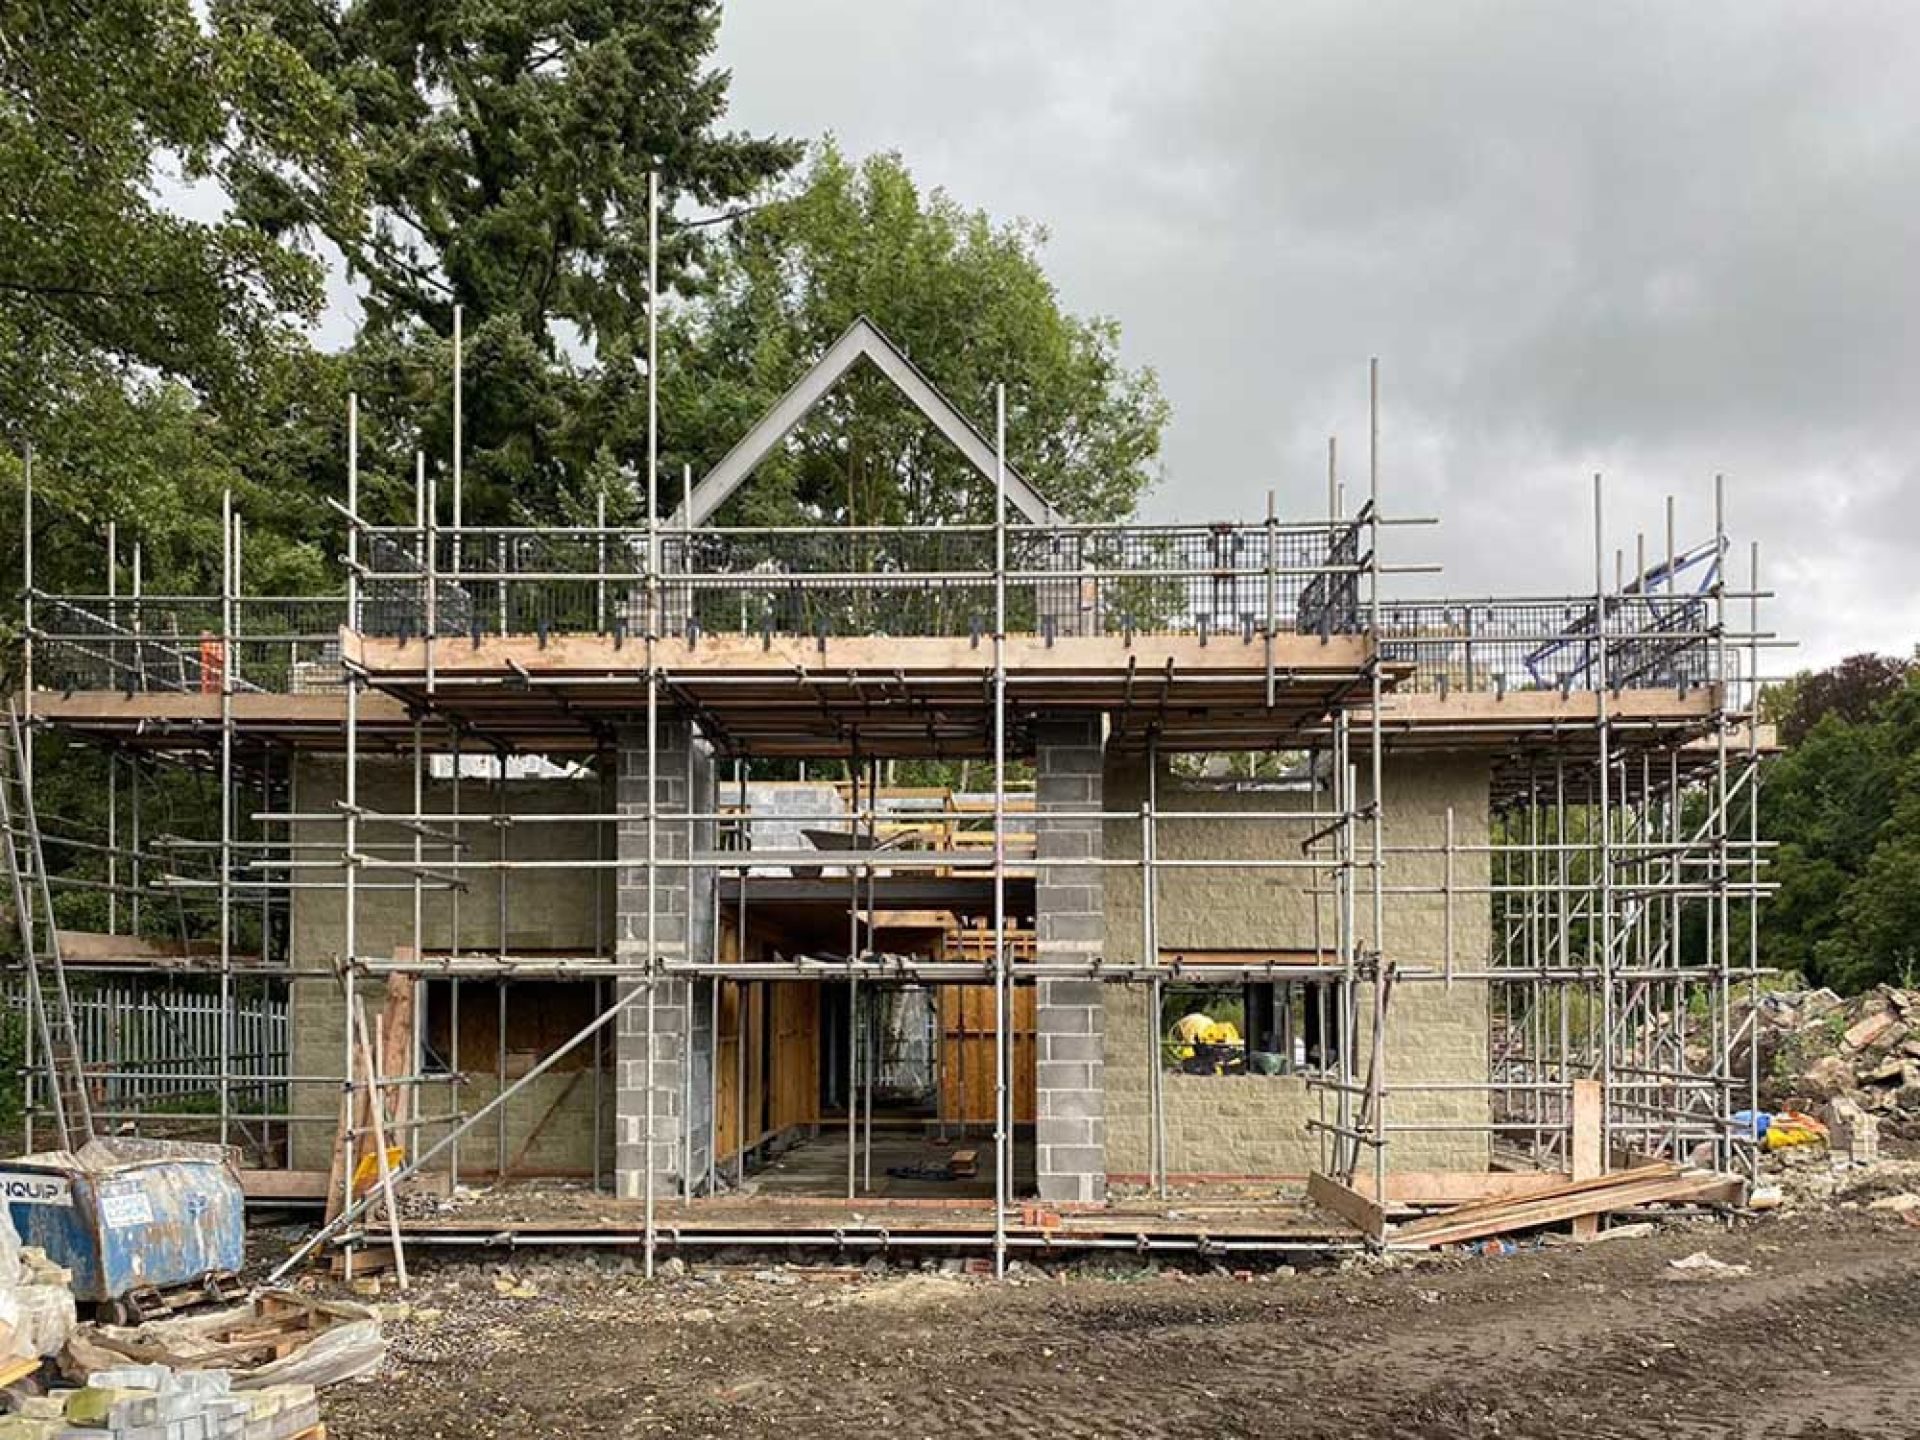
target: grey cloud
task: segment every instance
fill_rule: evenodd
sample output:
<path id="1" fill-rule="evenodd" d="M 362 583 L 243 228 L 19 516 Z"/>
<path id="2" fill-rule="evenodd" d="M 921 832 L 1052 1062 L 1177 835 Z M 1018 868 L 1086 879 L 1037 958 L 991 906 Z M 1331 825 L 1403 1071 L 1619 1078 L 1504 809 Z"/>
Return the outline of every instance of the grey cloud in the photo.
<path id="1" fill-rule="evenodd" d="M 1070 304 L 1121 319 L 1131 360 L 1155 366 L 1176 409 L 1165 458 L 1186 514 L 1255 513 L 1276 484 L 1296 512 L 1320 505 L 1325 433 L 1337 428 L 1359 481 L 1367 355 L 1381 355 L 1386 374 L 1385 489 L 1391 509 L 1442 515 L 1440 530 L 1397 532 L 1395 549 L 1445 565 L 1444 589 L 1576 589 L 1591 581 L 1590 472 L 1608 474 L 1610 543 L 1632 550 L 1637 529 L 1658 549 L 1663 496 L 1680 495 L 1684 541 L 1710 524 L 1712 474 L 1725 470 L 1743 572 L 1746 538 L 1762 540 L 1778 628 L 1807 642 L 1797 664 L 1920 640 L 1920 599 L 1910 578 L 1920 414 L 1909 402 L 1919 325 L 1920 13 L 1898 5 L 1284 4 L 1232 0 L 1178 7 L 1112 0 L 952 5 L 933 0 L 734 0 L 721 40 L 741 125 L 810 134 L 831 130 L 853 151 L 893 148 L 964 201 L 1039 220 L 1051 231 L 1050 266 Z M 1173 485 L 1151 508 L 1175 513 Z"/>

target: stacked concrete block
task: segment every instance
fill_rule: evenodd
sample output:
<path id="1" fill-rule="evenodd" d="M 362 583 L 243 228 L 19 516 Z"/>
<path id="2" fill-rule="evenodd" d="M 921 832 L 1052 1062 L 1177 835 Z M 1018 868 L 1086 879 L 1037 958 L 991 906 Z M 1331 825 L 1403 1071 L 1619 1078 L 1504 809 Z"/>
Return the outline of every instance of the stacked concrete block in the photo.
<path id="1" fill-rule="evenodd" d="M 616 956 L 622 965 L 665 963 L 713 955 L 711 875 L 694 873 L 684 865 L 692 852 L 713 847 L 712 822 L 682 819 L 689 813 L 712 813 L 715 803 L 712 758 L 696 741 L 690 721 L 676 713 L 661 714 L 651 756 L 645 724 L 627 726 L 620 734 L 617 837 Z M 685 1178 L 705 1175 L 712 1140 L 710 988 L 685 978 L 655 980 L 650 1008 L 644 981 L 622 981 L 617 994 L 625 1004 L 616 1023 L 616 1181 L 619 1193 L 632 1199 L 644 1194 L 649 1167 L 658 1193 L 678 1190 Z M 657 765 L 657 778 L 650 783 L 649 758 Z"/>
<path id="2" fill-rule="evenodd" d="M 319 1426 L 318 1398 L 311 1385 L 281 1385 L 235 1393 L 225 1370 L 175 1371 L 163 1365 L 124 1366 L 92 1374 L 85 1389 L 58 1393 L 39 1402 L 46 1415 L 22 1416 L 21 1421 L 46 1427 L 41 1433 L 56 1440 L 111 1436 L 118 1440 L 294 1440 Z"/>
<path id="3" fill-rule="evenodd" d="M 1036 730 L 1036 853 L 1043 864 L 1036 870 L 1036 955 L 1038 962 L 1086 963 L 1103 955 L 1106 940 L 1102 870 L 1097 863 L 1103 852 L 1102 822 L 1082 817 L 1102 810 L 1104 755 L 1103 717 L 1094 714 L 1042 723 Z M 1039 1191 L 1044 1200 L 1092 1202 L 1105 1198 L 1104 986 L 1095 979 L 1056 978 L 1037 981 L 1036 1164 Z"/>

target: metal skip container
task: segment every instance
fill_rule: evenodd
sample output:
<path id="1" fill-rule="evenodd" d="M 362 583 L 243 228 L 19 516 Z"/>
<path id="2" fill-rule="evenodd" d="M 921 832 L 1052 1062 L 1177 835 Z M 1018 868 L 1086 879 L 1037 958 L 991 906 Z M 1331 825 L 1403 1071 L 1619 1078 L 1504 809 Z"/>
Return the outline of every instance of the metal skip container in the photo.
<path id="1" fill-rule="evenodd" d="M 243 1266 L 245 1245 L 244 1197 L 234 1153 L 229 1147 L 176 1141 L 117 1138 L 90 1141 L 77 1152 L 48 1152 L 0 1162 L 0 1192 L 23 1244 L 42 1247 L 54 1262 L 71 1270 L 75 1300 L 104 1304 L 132 1300 L 134 1310 L 163 1307 L 162 1293 L 190 1287 L 213 1291 Z"/>

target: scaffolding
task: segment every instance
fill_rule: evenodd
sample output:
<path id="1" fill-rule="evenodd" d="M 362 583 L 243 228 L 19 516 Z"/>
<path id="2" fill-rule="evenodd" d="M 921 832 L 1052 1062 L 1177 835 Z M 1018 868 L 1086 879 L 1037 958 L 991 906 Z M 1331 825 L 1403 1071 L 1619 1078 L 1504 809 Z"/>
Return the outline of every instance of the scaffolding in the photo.
<path id="1" fill-rule="evenodd" d="M 291 1132 L 337 1135 L 332 1220 L 312 1240 L 364 1245 L 385 1183 L 437 1171 L 457 1185 L 470 1143 L 493 1125 L 493 1178 L 511 1176 L 508 1109 L 561 1063 L 591 1055 L 592 1184 L 604 1186 L 608 1148 L 637 1187 L 644 1258 L 699 1237 L 659 1216 L 745 1179 L 748 994 L 790 980 L 845 989 L 846 1199 L 870 1191 L 876 1057 L 870 996 L 886 988 L 983 989 L 992 996 L 992 1227 L 954 1240 L 989 1247 L 997 1270 L 1034 1237 L 1018 1224 L 1013 1016 L 1022 987 L 1089 979 L 1146 996 L 1147 1192 L 1171 1195 L 1162 1054 L 1168 991 L 1203 982 L 1287 986 L 1285 1068 L 1306 1078 L 1321 1176 L 1373 1203 L 1364 1240 L 1383 1244 L 1395 1137 L 1474 1130 L 1507 1165 L 1576 1171 L 1576 1087 L 1599 1083 L 1602 1167 L 1654 1154 L 1752 1173 L 1756 1149 L 1737 1115 L 1756 1106 L 1757 905 L 1769 890 L 1756 807 L 1764 759 L 1759 550 L 1736 588 L 1719 482 L 1708 539 L 1682 548 L 1670 500 L 1662 554 L 1610 552 L 1600 477 L 1593 486 L 1594 583 L 1575 595 L 1433 601 L 1389 595 L 1389 581 L 1430 569 L 1383 559 L 1389 537 L 1421 522 L 1382 509 L 1378 369 L 1373 370 L 1364 502 L 1347 515 L 1331 445 L 1325 514 L 1240 524 L 1085 524 L 1009 517 L 1004 393 L 995 404 L 992 522 L 944 527 L 698 528 L 663 514 L 652 424 L 643 525 L 517 527 L 465 524 L 456 449 L 450 519 L 423 459 L 406 523 L 362 513 L 357 404 L 347 426 L 344 595 L 249 596 L 240 515 L 226 502 L 218 596 L 150 595 L 110 531 L 103 593 L 55 596 L 34 588 L 29 488 L 24 707 L 27 726 L 99 746 L 108 774 L 107 834 L 67 833 L 42 815 L 52 887 L 106 896 L 105 933 L 75 939 L 67 971 L 211 997 L 197 1056 L 84 1067 L 116 1124 L 205 1127 L 267 1168 L 289 1165 Z M 1229 868 L 1310 896 L 1311 944 L 1195 957 L 1164 942 L 1160 901 L 1184 876 Z M 1146 777 L 1142 804 L 1015 804 L 1017 767 L 1047 715 L 1101 713 L 1108 749 Z M 1485 986 L 1491 1052 L 1485 1075 L 1397 1076 L 1389 1039 L 1405 995 Z M 1491 778 L 1485 826 L 1448 808 L 1438 838 L 1389 835 L 1391 757 L 1485 756 Z M 1139 935 L 1079 953 L 1015 941 L 1057 874 L 1137 885 Z M 971 952 L 889 953 L 872 925 L 891 883 L 960 879 L 987 897 Z M 845 946 L 749 957 L 746 937 L 773 875 L 805 867 L 845 887 Z M 909 758 L 984 761 L 991 782 L 966 844 L 937 843 L 880 780 L 884 763 Z M 797 762 L 839 767 L 848 801 L 781 817 L 845 839 L 791 850 L 756 847 L 751 770 Z M 514 939 L 515 887 L 545 870 L 592 876 L 593 940 L 564 952 Z M 338 1071 L 298 1073 L 260 1037 L 286 1034 L 286 994 L 299 983 L 338 987 L 344 1020 Z M 592 987 L 578 1023 L 512 1075 L 507 1044 L 511 986 L 542 979 Z M 1285 783 L 1249 784 L 1237 810 L 1162 799 L 1159 777 L 1180 756 L 1256 756 Z M 429 1003 L 414 992 L 401 1037 L 364 1026 L 369 990 L 444 983 L 445 1052 L 429 1065 Z M 566 768 L 598 788 L 590 807 L 531 814 L 507 795 L 515 768 Z M 199 834 L 175 834 L 150 814 L 161 771 L 197 776 L 216 796 Z M 1288 836 L 1259 853 L 1196 854 L 1168 839 L 1202 824 Z M 492 1096 L 469 1105 L 461 1035 L 492 1022 L 498 1044 Z M 297 906 L 319 895 L 339 904 L 339 942 L 320 955 L 294 937 Z M 1409 953 L 1393 933 L 1400 905 L 1440 909 L 1439 957 Z M 735 1016 L 735 1154 L 720 1155 L 722 1022 Z M 338 755 L 341 793 L 309 807 L 294 782 L 302 756 Z M 592 854 L 515 854 L 512 840 L 553 825 L 592 833 Z M 610 1055 L 639 1066 L 644 1111 L 627 1117 L 603 1095 Z M 61 1093 L 47 1053 L 28 1061 L 28 1130 Z M 377 948 L 369 911 L 398 899 L 409 943 Z M 705 1156 L 695 1154 L 695 1049 L 707 1054 Z M 1098 827 L 1101 853 L 1060 853 L 1049 840 L 1075 826 Z M 353 1161 L 376 1143 L 383 1187 L 356 1186 Z M 1451 1095 L 1478 1099 L 1442 1120 L 1422 1102 Z M 1040 837 L 1033 854 L 1013 853 L 1015 824 Z M 1486 921 L 1487 945 L 1460 939 L 1473 915 Z M 1295 1026 L 1320 1038 L 1297 1064 Z M 9 815 L 9 863 L 27 831 Z M 167 1108 L 184 1090 L 215 1108 Z M 389 1136 L 407 1158 L 385 1176 Z"/>

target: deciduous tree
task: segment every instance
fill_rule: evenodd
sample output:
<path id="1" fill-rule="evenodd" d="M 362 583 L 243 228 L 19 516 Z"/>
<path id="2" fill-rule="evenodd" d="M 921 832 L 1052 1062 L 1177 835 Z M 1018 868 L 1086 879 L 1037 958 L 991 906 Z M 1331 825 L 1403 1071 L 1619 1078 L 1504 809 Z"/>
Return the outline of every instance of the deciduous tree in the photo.
<path id="1" fill-rule="evenodd" d="M 706 290 L 675 314 L 662 383 L 669 398 L 666 467 L 675 480 L 683 463 L 699 477 L 858 316 L 871 318 L 984 431 L 993 428 L 995 384 L 1007 388 L 1009 459 L 1068 519 L 1097 520 L 1127 516 L 1156 477 L 1159 441 L 1169 411 L 1152 372 L 1122 363 L 1116 324 L 1068 312 L 1040 262 L 1045 231 L 1024 222 L 999 223 L 939 191 L 921 191 L 900 156 L 882 153 L 855 165 L 829 143 L 817 148 L 806 174 L 734 226 L 711 262 Z M 854 372 L 730 505 L 730 515 L 757 523 L 833 520 L 925 524 L 990 517 L 992 496 L 964 461 L 877 374 Z"/>

